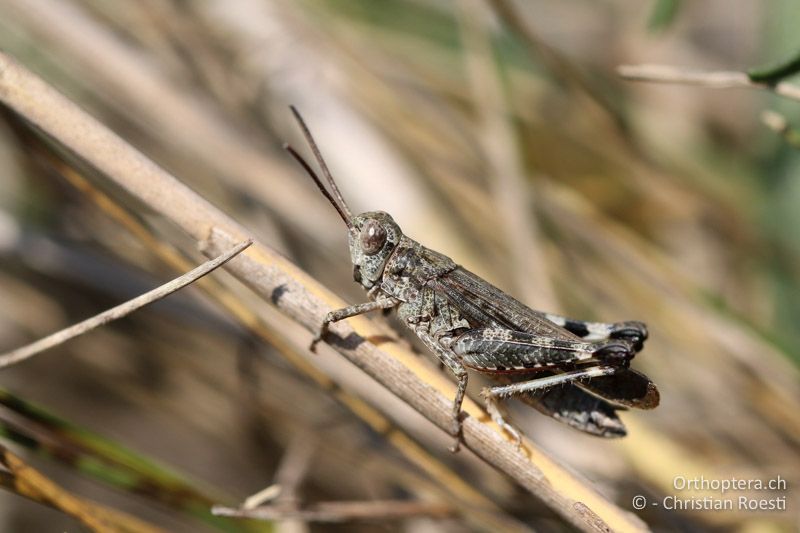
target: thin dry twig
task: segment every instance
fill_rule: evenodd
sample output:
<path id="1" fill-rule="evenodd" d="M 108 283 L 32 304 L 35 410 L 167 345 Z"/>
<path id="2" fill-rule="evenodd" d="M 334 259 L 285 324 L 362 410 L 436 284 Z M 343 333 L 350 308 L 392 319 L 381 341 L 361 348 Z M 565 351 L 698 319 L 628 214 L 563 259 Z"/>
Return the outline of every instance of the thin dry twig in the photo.
<path id="1" fill-rule="evenodd" d="M 638 81 L 694 85 L 712 88 L 751 88 L 768 90 L 776 94 L 793 100 L 800 101 L 800 86 L 785 82 L 770 84 L 753 82 L 746 72 L 732 71 L 707 71 L 688 69 L 666 65 L 645 64 L 643 65 L 622 65 L 617 67 L 617 72 L 622 78 L 633 81 Z"/>
<path id="2" fill-rule="evenodd" d="M 309 527 L 306 521 L 295 515 L 301 508 L 301 500 L 299 491 L 311 465 L 317 445 L 317 440 L 309 429 L 308 429 L 294 435 L 287 446 L 276 471 L 274 478 L 275 486 L 280 487 L 280 491 L 271 502 L 266 502 L 253 508 L 269 506 L 276 508 L 281 508 L 288 511 L 287 519 L 280 521 L 276 526 L 277 533 L 305 533 L 309 531 Z"/>
<path id="3" fill-rule="evenodd" d="M 286 450 L 274 478 L 275 483 L 247 498 L 237 509 L 216 504 L 212 509 L 212 513 L 219 516 L 233 516 L 275 521 L 280 522 L 279 526 L 286 522 L 295 523 L 295 527 L 305 528 L 307 522 L 343 522 L 359 520 L 386 520 L 420 516 L 435 517 L 439 518 L 456 514 L 452 507 L 441 503 L 434 503 L 407 501 L 395 501 L 321 502 L 302 507 L 299 502 L 298 489 L 310 465 L 317 442 L 309 432 L 303 432 L 293 438 Z"/>
<path id="4" fill-rule="evenodd" d="M 441 504 L 396 500 L 376 501 L 351 502 L 341 501 L 316 503 L 302 509 L 297 509 L 278 505 L 257 507 L 252 509 L 234 508 L 219 506 L 212 507 L 212 513 L 218 516 L 224 516 L 250 518 L 266 520 L 299 520 L 307 522 L 325 522 L 332 523 L 362 520 L 388 520 L 422 516 L 440 518 L 452 516 L 453 512 L 451 508 Z"/>
<path id="5" fill-rule="evenodd" d="M 281 489 L 280 495 L 276 497 L 278 501 L 297 501 L 299 489 L 310 467 L 317 444 L 315 437 L 308 431 L 304 431 L 295 436 L 288 445 L 275 474 L 274 481 Z"/>
<path id="6" fill-rule="evenodd" d="M 272 484 L 246 498 L 240 507 L 240 509 L 247 510 L 254 509 L 276 499 L 283 491 L 282 487 L 277 484 Z"/>
<path id="7" fill-rule="evenodd" d="M 0 355 L 0 369 L 21 362 L 35 355 L 115 320 L 122 318 L 147 305 L 162 299 L 201 278 L 232 259 L 253 243 L 251 238 L 234 246 L 217 257 L 204 263 L 196 268 L 148 292 L 76 324 L 56 332 L 27 345 L 10 351 Z"/>
<path id="8" fill-rule="evenodd" d="M 20 66 L 5 54 L 0 54 L 0 100 L 106 175 L 111 180 L 181 228 L 199 242 L 207 245 L 207 251 L 226 249 L 247 235 L 243 228 L 64 97 L 39 78 Z M 647 527 L 638 517 L 617 507 L 598 493 L 584 480 L 567 470 L 525 439 L 520 452 L 474 402 L 465 402 L 464 445 L 484 460 L 512 478 L 575 526 L 585 531 L 643 531 Z M 330 328 L 340 341 L 331 340 L 332 347 L 441 429 L 448 432 L 452 423 L 450 416 L 454 386 L 445 376 L 423 371 L 414 353 L 399 343 L 385 342 L 379 347 L 367 341 L 377 330 L 367 318 L 358 317 Z M 280 311 L 311 331 L 315 331 L 328 311 L 343 306 L 343 302 L 315 280 L 268 246 L 257 242 L 230 264 L 229 270 L 265 299 L 273 302 Z"/>

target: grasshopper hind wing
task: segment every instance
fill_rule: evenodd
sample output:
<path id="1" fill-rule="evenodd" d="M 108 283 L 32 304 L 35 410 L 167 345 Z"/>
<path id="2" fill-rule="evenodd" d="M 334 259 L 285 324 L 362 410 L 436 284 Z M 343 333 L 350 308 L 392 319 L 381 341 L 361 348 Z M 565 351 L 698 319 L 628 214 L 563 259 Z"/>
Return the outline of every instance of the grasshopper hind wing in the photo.
<path id="1" fill-rule="evenodd" d="M 627 407 L 646 410 L 652 409 L 658 406 L 660 402 L 660 394 L 655 384 L 645 375 L 633 369 L 621 369 L 612 375 L 593 378 L 586 382 L 577 385 L 583 387 L 591 393 L 615 404 Z"/>
<path id="2" fill-rule="evenodd" d="M 577 382 L 541 391 L 528 392 L 517 396 L 520 400 L 548 416 L 585 433 L 606 438 L 615 438 L 624 437 L 628 432 L 616 412 L 629 408 L 652 409 L 658 405 L 660 397 L 655 384 L 643 374 L 631 369 L 622 369 L 611 375 L 596 377 L 584 382 Z M 502 380 L 510 383 L 526 379 L 524 376 L 506 375 Z M 552 372 L 542 372 L 540 376 L 549 376 Z"/>
<path id="3" fill-rule="evenodd" d="M 556 420 L 590 435 L 606 438 L 620 438 L 626 436 L 627 430 L 617 414 L 620 408 L 594 395 L 587 392 L 576 385 L 571 384 L 539 392 L 530 393 L 519 397 L 522 401 L 530 405 L 542 413 Z"/>

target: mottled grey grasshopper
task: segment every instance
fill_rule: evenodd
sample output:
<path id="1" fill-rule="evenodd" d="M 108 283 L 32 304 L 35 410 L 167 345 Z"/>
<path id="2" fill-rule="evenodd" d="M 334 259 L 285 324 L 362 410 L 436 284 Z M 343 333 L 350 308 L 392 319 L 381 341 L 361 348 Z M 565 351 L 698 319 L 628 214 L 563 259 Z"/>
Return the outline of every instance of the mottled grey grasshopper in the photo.
<path id="1" fill-rule="evenodd" d="M 355 280 L 365 288 L 370 301 L 328 313 L 311 345 L 312 350 L 328 334 L 328 324 L 372 311 L 396 309 L 399 317 L 456 377 L 458 385 L 453 407 L 453 434 L 457 439 L 451 451 L 457 451 L 461 440 L 461 407 L 468 381 L 467 368 L 486 374 L 503 385 L 486 388 L 482 392 L 491 418 L 520 444 L 520 433 L 504 420 L 498 405 L 498 399 L 515 396 L 546 414 L 586 433 L 606 437 L 622 437 L 626 430 L 615 411 L 629 407 L 651 409 L 659 404 L 657 387 L 644 375 L 629 368 L 631 359 L 643 346 L 648 334 L 644 323 L 633 321 L 610 323 L 585 322 L 532 310 L 486 281 L 456 264 L 449 258 L 405 236 L 391 216 L 384 212 L 367 212 L 353 217 L 330 173 L 309 130 L 294 106 L 292 111 L 330 187 L 329 191 L 307 162 L 289 145 L 284 146 L 313 179 L 319 189 L 337 211 L 347 227 Z"/>

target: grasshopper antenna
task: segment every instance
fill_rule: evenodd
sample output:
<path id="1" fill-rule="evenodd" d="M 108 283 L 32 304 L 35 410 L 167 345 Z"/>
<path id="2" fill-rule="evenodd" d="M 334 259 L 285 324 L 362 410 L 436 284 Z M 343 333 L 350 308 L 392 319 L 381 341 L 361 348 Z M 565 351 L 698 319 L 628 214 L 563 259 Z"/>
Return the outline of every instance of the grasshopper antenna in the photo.
<path id="1" fill-rule="evenodd" d="M 330 186 L 333 194 L 325 193 L 326 197 L 334 204 L 342 217 L 349 228 L 352 226 L 351 222 L 352 214 L 336 184 L 307 125 L 296 108 L 292 105 L 289 106 L 300 127 L 306 140 L 310 146 L 316 160 L 323 174 Z M 308 165 L 295 151 L 290 149 L 290 153 L 303 165 L 306 171 L 310 173 L 317 183 L 318 187 L 322 187 L 319 179 L 310 169 Z M 332 198 L 335 198 L 335 203 Z"/>
<path id="2" fill-rule="evenodd" d="M 353 229 L 350 212 L 346 207 L 346 204 L 344 210 L 324 186 L 321 180 L 310 166 L 305 160 L 292 146 L 287 143 L 284 143 L 283 147 L 288 151 L 312 178 L 318 188 L 322 193 L 335 208 L 345 223 L 349 230 Z"/>

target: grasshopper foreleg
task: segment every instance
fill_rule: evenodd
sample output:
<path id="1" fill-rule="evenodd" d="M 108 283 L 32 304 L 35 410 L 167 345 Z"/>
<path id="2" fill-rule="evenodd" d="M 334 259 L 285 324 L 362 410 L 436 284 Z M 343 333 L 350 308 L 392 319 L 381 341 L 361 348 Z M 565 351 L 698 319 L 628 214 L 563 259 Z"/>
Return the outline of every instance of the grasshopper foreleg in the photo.
<path id="1" fill-rule="evenodd" d="M 591 368 L 576 370 L 507 385 L 484 388 L 482 394 L 486 401 L 487 409 L 494 422 L 513 437 L 518 448 L 521 444 L 521 437 L 519 431 L 504 420 L 499 408 L 498 401 L 518 394 L 535 392 L 551 388 L 555 386 L 576 381 L 610 375 L 618 371 L 619 367 L 609 366 L 597 366 Z"/>
<path id="2" fill-rule="evenodd" d="M 399 304 L 400 300 L 390 296 L 378 295 L 376 300 L 339 309 L 328 313 L 321 324 L 317 334 L 311 342 L 310 349 L 312 352 L 316 351 L 316 346 L 327 333 L 330 324 L 347 318 L 367 313 L 373 311 L 391 309 Z"/>

